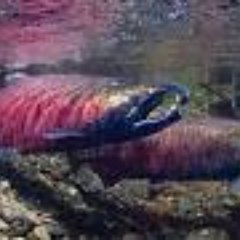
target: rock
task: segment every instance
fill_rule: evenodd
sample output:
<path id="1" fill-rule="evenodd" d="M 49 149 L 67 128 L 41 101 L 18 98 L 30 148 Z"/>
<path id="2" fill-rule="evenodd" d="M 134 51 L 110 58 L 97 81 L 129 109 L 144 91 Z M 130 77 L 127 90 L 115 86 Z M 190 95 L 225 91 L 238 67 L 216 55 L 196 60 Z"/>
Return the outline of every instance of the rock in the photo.
<path id="1" fill-rule="evenodd" d="M 29 234 L 28 233 L 27 239 L 30 240 L 51 240 L 51 237 L 47 230 L 45 226 L 37 226 L 39 227 L 35 227 L 33 231 Z"/>
<path id="2" fill-rule="evenodd" d="M 187 240 L 220 240 L 229 240 L 229 238 L 226 233 L 226 232 L 220 230 L 209 228 L 207 228 L 205 229 L 193 231 L 190 233 L 188 235 L 186 239 Z"/>
<path id="3" fill-rule="evenodd" d="M 1 181 L 0 184 L 0 191 L 3 193 L 8 193 L 11 189 L 11 187 L 9 181 L 5 180 L 6 181 Z"/>
<path id="4" fill-rule="evenodd" d="M 99 176 L 99 175 L 94 172 L 88 164 L 82 164 L 78 170 L 76 178 L 73 179 L 78 185 L 84 188 L 85 188 L 85 190 L 92 192 L 103 191 L 105 187 L 104 186 L 103 182 Z"/>
<path id="5" fill-rule="evenodd" d="M 10 240 L 10 238 L 8 236 L 0 234 L 0 239 L 3 240 Z"/>
<path id="6" fill-rule="evenodd" d="M 74 187 L 73 188 L 72 186 L 68 188 L 68 191 L 69 195 L 73 197 L 77 195 L 78 194 L 78 190 Z"/>
<path id="7" fill-rule="evenodd" d="M 141 235 L 136 233 L 127 233 L 127 235 L 126 233 L 122 239 L 123 240 L 144 240 L 144 236 Z"/>
<path id="8" fill-rule="evenodd" d="M 23 216 L 15 216 L 11 218 L 13 219 L 9 219 L 9 223 L 11 230 L 11 235 L 16 236 L 24 236 L 31 231 L 34 225 L 32 221 L 30 221 L 27 217 Z"/>
<path id="9" fill-rule="evenodd" d="M 0 232 L 2 233 L 4 233 L 10 230 L 8 229 L 10 228 L 8 224 L 4 221 L 0 219 Z"/>
<path id="10" fill-rule="evenodd" d="M 240 177 L 239 177 L 232 182 L 231 183 L 230 188 L 231 192 L 235 194 L 239 194 L 240 196 Z"/>
<path id="11" fill-rule="evenodd" d="M 126 179 L 119 182 L 112 187 L 108 189 L 108 190 L 116 196 L 120 198 L 129 202 L 136 199 L 145 199 L 149 198 L 150 190 L 150 185 L 149 181 L 145 179 L 141 180 L 130 180 Z"/>
<path id="12" fill-rule="evenodd" d="M 214 229 L 210 229 L 205 226 L 203 231 L 195 230 L 187 225 L 187 230 L 181 230 L 164 221 L 165 217 L 173 218 L 178 217 L 188 222 L 206 216 L 220 217 L 221 219 L 230 217 L 229 213 L 235 206 L 240 204 L 240 195 L 237 190 L 229 192 L 229 184 L 225 182 L 204 181 L 202 182 L 163 182 L 151 184 L 148 180 L 140 179 L 133 180 L 125 179 L 106 189 L 102 181 L 97 174 L 93 172 L 90 166 L 83 164 L 77 173 L 72 173 L 70 178 L 66 175 L 67 169 L 63 170 L 60 169 L 63 173 L 59 175 L 58 171 L 61 166 L 61 156 L 50 157 L 46 155 L 40 157 L 32 155 L 31 157 L 21 156 L 18 162 L 20 170 L 27 171 L 31 171 L 32 168 L 39 172 L 42 177 L 37 180 L 48 185 L 50 189 L 59 199 L 63 199 L 67 206 L 75 211 L 83 221 L 78 221 L 79 225 L 83 222 L 85 228 L 82 229 L 73 227 L 76 234 L 76 239 L 101 239 L 94 227 L 98 224 L 100 230 L 106 227 L 111 230 L 114 236 L 110 236 L 110 239 L 128 240 L 157 239 L 163 239 L 155 236 L 164 236 L 164 239 L 179 240 L 204 240 L 208 239 L 229 240 L 225 232 Z M 8 240 L 12 239 L 19 240 L 31 240 L 74 239 L 69 237 L 67 226 L 63 224 L 70 220 L 68 215 L 61 215 L 58 207 L 53 205 L 43 205 L 37 204 L 34 197 L 32 202 L 22 197 L 13 183 L 0 179 L 0 240 Z M 135 223 L 131 216 L 118 216 L 108 217 L 108 209 L 94 203 L 95 200 L 85 201 L 88 200 L 80 190 L 79 184 L 87 191 L 96 192 L 102 190 L 114 197 L 111 199 L 114 201 L 120 198 L 119 207 L 124 202 L 131 208 L 137 207 L 137 214 L 142 214 L 138 209 L 143 209 L 143 218 L 145 211 L 149 213 L 154 226 L 150 228 L 140 223 L 140 234 L 128 231 L 135 231 Z M 26 186 L 25 191 L 28 191 L 29 197 L 34 189 L 29 190 Z M 44 194 L 37 201 L 46 198 Z M 161 226 L 154 227 L 160 222 Z M 51 170 L 55 172 L 53 177 Z M 89 235 L 89 227 L 92 233 Z M 150 237 L 146 235 L 149 231 Z M 87 228 L 86 232 L 82 230 Z M 147 225 L 150 221 L 146 221 Z M 129 227 L 133 224 L 133 228 Z M 181 234 L 185 235 L 181 238 Z M 147 233 L 143 232 L 145 229 Z"/>
<path id="13" fill-rule="evenodd" d="M 52 240 L 52 239 L 56 240 L 54 239 L 58 240 L 63 239 L 65 236 L 65 232 L 63 228 L 59 224 L 55 222 L 53 222 L 49 223 L 46 227 L 48 232 L 50 236 L 50 239 Z"/>

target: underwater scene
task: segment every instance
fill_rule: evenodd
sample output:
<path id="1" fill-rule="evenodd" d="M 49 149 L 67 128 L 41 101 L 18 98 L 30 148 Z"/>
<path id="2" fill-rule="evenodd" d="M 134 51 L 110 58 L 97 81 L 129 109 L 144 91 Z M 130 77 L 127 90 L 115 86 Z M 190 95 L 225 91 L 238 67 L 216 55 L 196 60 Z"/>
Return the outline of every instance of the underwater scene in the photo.
<path id="1" fill-rule="evenodd" d="M 19 0 L 0 0 L 0 240 L 240 240 L 240 0 Z"/>

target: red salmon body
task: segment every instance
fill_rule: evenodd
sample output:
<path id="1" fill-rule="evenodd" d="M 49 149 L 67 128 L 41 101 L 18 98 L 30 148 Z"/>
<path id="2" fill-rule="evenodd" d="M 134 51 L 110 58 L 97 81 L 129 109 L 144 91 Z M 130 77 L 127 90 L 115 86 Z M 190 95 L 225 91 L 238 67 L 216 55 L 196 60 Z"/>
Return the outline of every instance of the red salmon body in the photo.
<path id="1" fill-rule="evenodd" d="M 155 108 L 159 103 L 158 99 L 162 94 L 161 90 L 151 93 L 152 88 L 142 87 L 128 88 L 112 84 L 116 79 L 85 76 L 81 75 L 63 76 L 45 75 L 44 77 L 26 78 L 1 89 L 0 100 L 0 147 L 6 147 L 15 148 L 22 151 L 39 151 L 48 149 L 53 150 L 52 142 L 56 144 L 54 151 L 58 151 L 60 146 L 63 151 L 67 150 L 70 146 L 75 149 L 88 148 L 101 144 L 109 143 L 119 141 L 126 141 L 130 139 L 151 134 L 152 131 L 158 131 L 163 127 L 170 124 L 178 119 L 178 111 L 174 112 L 173 117 L 169 114 L 168 119 L 160 120 L 153 124 L 153 129 L 150 124 L 145 123 L 145 118 L 148 111 L 140 108 L 136 105 L 136 100 L 147 96 L 153 103 Z M 128 116 L 131 112 L 132 107 L 135 110 L 132 118 Z M 143 120 L 143 124 L 139 126 L 137 121 L 135 127 L 135 120 L 139 121 Z M 147 104 L 143 102 L 143 109 Z M 143 114 L 138 116 L 138 111 Z M 152 107 L 148 107 L 150 112 Z"/>
<path id="2" fill-rule="evenodd" d="M 26 79 L 1 90 L 0 101 L 0 123 L 1 127 L 0 134 L 0 145 L 6 147 L 15 147 L 18 149 L 32 149 L 44 147 L 44 141 L 42 141 L 42 133 L 52 129 L 67 128 L 76 128 L 81 129 L 84 125 L 97 119 L 105 112 L 104 98 L 100 96 L 101 89 L 94 86 L 89 87 L 93 82 L 91 78 L 85 77 L 80 77 L 81 82 L 77 76 L 76 79 L 64 80 L 59 77 L 56 81 L 56 76 L 50 77 L 45 76 L 44 79 Z"/>
<path id="3" fill-rule="evenodd" d="M 200 179 L 206 178 L 211 179 L 226 179 L 233 178 L 239 175 L 240 157 L 240 149 L 229 138 L 225 132 L 211 126 L 206 126 L 191 122 L 182 121 L 182 122 L 149 137 L 131 142 L 123 143 L 125 144 L 107 146 L 100 148 L 96 151 L 91 153 L 91 158 L 96 171 L 108 180 L 118 180 L 127 177 L 148 177 L 151 179 L 173 180 Z"/>
<path id="4" fill-rule="evenodd" d="M 82 59 L 92 46 L 99 43 L 100 39 L 106 35 L 111 33 L 113 26 L 114 18 L 116 18 L 120 5 L 120 1 L 104 0 L 95 1 L 83 0 L 19 0 L 15 1 L 2 0 L 0 4 L 1 11 L 0 22 L 0 51 L 1 53 L 0 60 L 16 63 L 49 62 L 54 62 L 60 59 L 67 58 L 73 58 Z"/>

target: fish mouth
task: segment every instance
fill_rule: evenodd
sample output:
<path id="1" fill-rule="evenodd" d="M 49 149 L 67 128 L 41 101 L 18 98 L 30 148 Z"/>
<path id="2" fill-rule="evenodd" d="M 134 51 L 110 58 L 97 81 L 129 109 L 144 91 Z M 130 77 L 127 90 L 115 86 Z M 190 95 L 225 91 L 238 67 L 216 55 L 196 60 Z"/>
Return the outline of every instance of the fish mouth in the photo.
<path id="1" fill-rule="evenodd" d="M 46 142 L 50 142 L 52 147 L 57 150 L 72 150 L 92 148 L 102 146 L 106 144 L 117 144 L 135 140 L 148 136 L 161 131 L 182 119 L 181 108 L 188 104 L 189 98 L 189 93 L 186 87 L 176 84 L 164 84 L 148 93 L 138 96 L 142 99 L 136 103 L 129 103 L 128 109 L 126 107 L 126 103 L 120 105 L 108 111 L 100 118 L 81 129 L 55 129 L 52 131 L 47 132 L 43 134 L 43 138 Z M 167 109 L 163 115 L 152 118 L 149 117 L 150 113 L 161 105 L 165 96 L 170 94 L 175 95 L 175 102 Z"/>

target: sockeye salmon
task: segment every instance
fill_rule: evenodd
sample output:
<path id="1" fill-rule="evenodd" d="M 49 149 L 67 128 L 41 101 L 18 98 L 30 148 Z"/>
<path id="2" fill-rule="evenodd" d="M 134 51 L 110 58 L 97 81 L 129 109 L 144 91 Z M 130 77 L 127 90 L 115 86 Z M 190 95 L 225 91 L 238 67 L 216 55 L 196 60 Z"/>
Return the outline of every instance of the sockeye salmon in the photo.
<path id="1" fill-rule="evenodd" d="M 58 151 L 66 151 L 80 149 L 92 148 L 106 144 L 119 143 L 136 139 L 153 134 L 169 126 L 181 118 L 178 105 L 186 105 L 188 98 L 188 92 L 185 88 L 178 85 L 170 84 L 164 85 L 157 87 L 145 87 L 132 89 L 117 86 L 111 87 L 106 79 L 101 80 L 90 77 L 80 75 L 69 79 L 66 77 L 47 76 L 35 78 L 27 78 L 1 89 L 0 102 L 0 123 L 1 127 L 0 136 L 0 144 L 2 147 L 13 148 L 23 152 Z M 159 106 L 163 99 L 164 95 L 169 93 L 177 95 L 176 104 L 161 117 L 152 118 L 148 118 L 149 113 Z"/>

